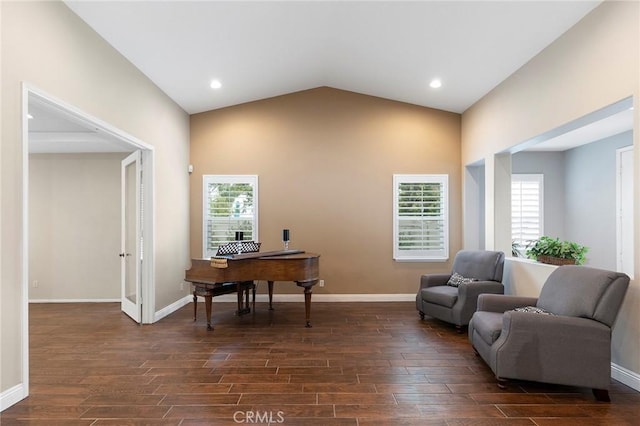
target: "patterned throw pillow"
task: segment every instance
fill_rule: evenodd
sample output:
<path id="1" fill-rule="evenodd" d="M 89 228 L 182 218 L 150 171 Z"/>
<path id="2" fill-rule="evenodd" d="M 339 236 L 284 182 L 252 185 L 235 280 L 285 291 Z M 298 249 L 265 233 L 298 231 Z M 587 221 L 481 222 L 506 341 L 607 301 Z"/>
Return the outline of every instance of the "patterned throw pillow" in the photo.
<path id="1" fill-rule="evenodd" d="M 448 286 L 457 287 L 461 284 L 464 283 L 468 283 L 473 282 L 478 280 L 474 278 L 466 278 L 459 274 L 455 272 L 451 275 L 451 276 L 447 283 Z"/>
<path id="2" fill-rule="evenodd" d="M 521 312 L 526 312 L 539 314 L 548 315 L 554 315 L 554 314 L 543 309 L 533 306 L 525 306 L 527 307 L 523 307 L 515 308 L 514 311 Z"/>

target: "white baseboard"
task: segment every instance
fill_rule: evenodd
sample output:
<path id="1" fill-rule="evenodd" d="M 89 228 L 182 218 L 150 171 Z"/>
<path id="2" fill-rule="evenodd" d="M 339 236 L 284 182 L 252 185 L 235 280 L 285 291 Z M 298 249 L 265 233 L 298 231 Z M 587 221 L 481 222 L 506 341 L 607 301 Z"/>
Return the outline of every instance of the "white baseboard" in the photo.
<path id="1" fill-rule="evenodd" d="M 618 365 L 614 363 L 611 363 L 611 377 L 616 380 L 640 392 L 640 374 L 634 372 Z"/>
<path id="2" fill-rule="evenodd" d="M 120 302 L 122 299 L 30 299 L 28 303 L 109 303 Z"/>
<path id="3" fill-rule="evenodd" d="M 0 394 L 0 412 L 10 407 L 23 399 L 27 397 L 23 384 L 19 384 L 1 393 Z"/>
<path id="4" fill-rule="evenodd" d="M 406 294 L 318 294 L 314 293 L 312 296 L 312 303 L 320 302 L 396 302 L 415 301 L 416 293 Z M 275 302 L 304 302 L 304 294 L 302 292 L 293 294 L 274 294 L 273 298 Z M 237 301 L 237 294 L 228 294 L 214 297 L 213 302 L 233 302 Z M 268 302 L 268 294 L 256 294 L 256 302 Z"/>
<path id="5" fill-rule="evenodd" d="M 178 310 L 193 301 L 193 295 L 188 295 L 184 297 L 171 304 L 156 312 L 154 316 L 154 323 Z"/>

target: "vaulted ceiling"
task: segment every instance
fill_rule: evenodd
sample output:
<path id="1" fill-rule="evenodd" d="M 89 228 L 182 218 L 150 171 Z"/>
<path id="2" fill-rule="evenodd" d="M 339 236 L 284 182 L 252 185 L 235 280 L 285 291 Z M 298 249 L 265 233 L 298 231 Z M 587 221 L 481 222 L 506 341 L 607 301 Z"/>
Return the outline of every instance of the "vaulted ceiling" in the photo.
<path id="1" fill-rule="evenodd" d="M 459 113 L 463 112 L 570 28 L 602 1 L 255 1 L 69 1 L 64 3 L 187 112 L 192 114 L 322 86 L 330 87 Z M 130 150 L 96 132 L 93 128 L 47 106 L 35 103 L 29 107 L 37 118 L 30 121 L 31 152 L 108 152 Z M 629 129 L 631 120 L 628 111 L 555 138 L 536 149 L 565 149 Z M 437 77 L 443 86 L 433 89 L 428 84 Z M 213 79 L 220 81 L 220 89 L 211 89 L 210 84 Z"/>
<path id="2" fill-rule="evenodd" d="M 322 86 L 326 86 L 459 113 L 464 111 L 579 21 L 602 1 L 256 1 L 65 1 L 70 8 L 186 111 L 191 114 Z M 428 84 L 435 78 L 441 79 L 442 87 L 433 90 Z M 214 91 L 208 86 L 213 79 L 218 79 L 222 86 Z"/>

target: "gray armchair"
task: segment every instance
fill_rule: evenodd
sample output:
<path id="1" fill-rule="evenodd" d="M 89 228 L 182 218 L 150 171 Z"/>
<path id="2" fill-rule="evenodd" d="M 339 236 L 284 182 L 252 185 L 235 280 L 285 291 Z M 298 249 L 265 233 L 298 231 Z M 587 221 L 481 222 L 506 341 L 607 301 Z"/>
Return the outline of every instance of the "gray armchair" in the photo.
<path id="1" fill-rule="evenodd" d="M 629 277 L 621 273 L 581 266 L 561 266 L 550 275 L 544 285 L 538 298 L 508 296 L 504 295 L 481 295 L 478 300 L 478 310 L 473 316 L 468 328 L 469 338 L 474 348 L 495 374 L 500 387 L 505 387 L 507 379 L 514 379 L 591 388 L 596 399 L 609 402 L 608 392 L 611 374 L 611 330 L 629 284 Z M 512 309 L 526 307 L 534 307 L 516 311 Z"/>
<path id="2" fill-rule="evenodd" d="M 422 275 L 420 281 L 420 287 L 416 296 L 416 306 L 422 320 L 426 315 L 455 325 L 460 333 L 465 325 L 467 325 L 476 309 L 478 295 L 482 293 L 504 294 L 504 287 L 502 281 L 504 258 L 504 252 L 477 250 L 462 250 L 455 255 L 451 274 L 434 274 Z M 456 287 L 447 284 L 455 272 L 465 278 L 475 280 L 461 283 Z"/>

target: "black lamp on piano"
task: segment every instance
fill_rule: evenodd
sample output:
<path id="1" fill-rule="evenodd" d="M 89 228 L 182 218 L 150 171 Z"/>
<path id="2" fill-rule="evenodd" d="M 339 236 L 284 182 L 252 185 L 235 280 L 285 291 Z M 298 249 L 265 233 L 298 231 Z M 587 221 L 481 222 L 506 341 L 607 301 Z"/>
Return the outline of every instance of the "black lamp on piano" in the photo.
<path id="1" fill-rule="evenodd" d="M 242 253 L 242 242 L 244 238 L 243 233 L 242 231 L 236 231 L 235 234 L 235 239 L 237 246 L 237 250 L 238 254 Z"/>
<path id="2" fill-rule="evenodd" d="M 290 237 L 290 233 L 289 229 L 283 229 L 283 235 L 284 249 L 285 251 L 288 250 L 289 246 Z"/>

